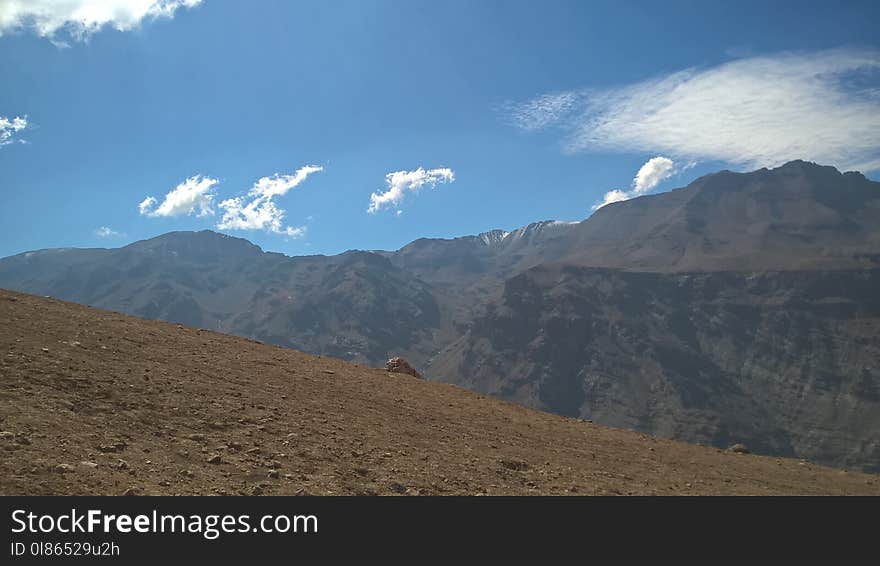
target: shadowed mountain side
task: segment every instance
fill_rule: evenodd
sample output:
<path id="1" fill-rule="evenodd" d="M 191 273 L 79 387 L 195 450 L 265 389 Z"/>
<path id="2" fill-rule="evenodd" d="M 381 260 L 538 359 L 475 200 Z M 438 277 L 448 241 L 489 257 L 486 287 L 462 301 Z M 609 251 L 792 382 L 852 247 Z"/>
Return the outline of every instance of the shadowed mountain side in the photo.
<path id="1" fill-rule="evenodd" d="M 418 349 L 417 343 L 433 340 L 432 328 L 439 323 L 440 313 L 427 284 L 393 266 L 389 260 L 370 252 L 350 252 L 336 256 L 291 257 L 266 252 L 244 240 L 208 231 L 171 233 L 113 250 L 46 250 L 22 254 L 0 260 L 0 285 L 154 319 L 170 321 L 232 333 L 318 353 L 324 353 L 355 360 L 383 361 L 390 350 L 411 354 Z"/>
<path id="2" fill-rule="evenodd" d="M 502 297 L 475 316 L 467 334 L 437 355 L 429 369 L 430 375 L 455 376 L 453 383 L 554 412 L 665 436 L 721 446 L 742 442 L 761 453 L 799 456 L 843 466 L 860 466 L 880 471 L 880 288 L 880 270 L 853 272 L 796 272 L 672 274 L 640 273 L 547 264 L 507 280 Z"/>

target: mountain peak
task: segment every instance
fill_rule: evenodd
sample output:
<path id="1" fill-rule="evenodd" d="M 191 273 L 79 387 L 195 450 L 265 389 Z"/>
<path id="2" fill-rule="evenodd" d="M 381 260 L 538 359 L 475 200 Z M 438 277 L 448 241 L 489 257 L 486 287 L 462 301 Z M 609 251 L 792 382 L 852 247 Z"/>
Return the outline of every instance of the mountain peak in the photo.
<path id="1" fill-rule="evenodd" d="M 529 238 L 538 235 L 547 235 L 563 231 L 568 228 L 579 223 L 554 220 L 545 220 L 531 223 L 508 234 L 509 238 L 514 239 Z"/>
<path id="2" fill-rule="evenodd" d="M 835 166 L 823 165 L 811 161 L 800 159 L 796 159 L 787 162 L 777 167 L 770 169 L 773 170 L 808 169 L 813 169 L 818 170 L 823 169 L 827 170 L 832 169 L 839 172 Z"/>
<path id="3" fill-rule="evenodd" d="M 489 231 L 478 234 L 477 238 L 487 246 L 490 246 L 499 243 L 505 239 L 510 233 L 500 229 L 494 229 Z"/>
<path id="4" fill-rule="evenodd" d="M 209 230 L 200 231 L 176 231 L 163 234 L 150 239 L 135 242 L 123 248 L 129 250 L 145 251 L 170 255 L 205 259 L 226 256 L 232 257 L 241 256 L 257 256 L 263 253 L 262 249 L 258 246 L 245 239 L 231 236 Z"/>

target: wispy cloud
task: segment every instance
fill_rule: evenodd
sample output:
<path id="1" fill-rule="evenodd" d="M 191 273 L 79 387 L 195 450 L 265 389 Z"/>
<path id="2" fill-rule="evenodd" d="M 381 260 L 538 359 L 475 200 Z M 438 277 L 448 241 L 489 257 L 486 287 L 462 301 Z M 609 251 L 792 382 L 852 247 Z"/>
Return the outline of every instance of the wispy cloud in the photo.
<path id="1" fill-rule="evenodd" d="M 542 95 L 523 103 L 506 103 L 502 108 L 508 112 L 513 123 L 524 130 L 533 131 L 541 130 L 555 123 L 576 108 L 580 102 L 582 96 L 576 92 L 561 92 Z"/>
<path id="2" fill-rule="evenodd" d="M 200 216 L 214 215 L 213 202 L 215 195 L 212 188 L 220 181 L 212 178 L 197 175 L 187 179 L 168 192 L 159 206 L 155 207 L 158 201 L 155 197 L 149 196 L 138 205 L 139 213 L 146 216 L 157 217 L 170 217 L 196 214 Z"/>
<path id="3" fill-rule="evenodd" d="M 101 238 L 107 238 L 121 236 L 121 233 L 106 226 L 102 226 L 95 230 L 95 235 Z"/>
<path id="4" fill-rule="evenodd" d="M 26 129 L 28 124 L 26 116 L 9 118 L 0 116 L 0 147 L 13 143 L 15 141 L 14 136 L 24 129 Z"/>
<path id="5" fill-rule="evenodd" d="M 82 41 L 105 26 L 109 26 L 122 32 L 136 28 L 143 19 L 172 18 L 177 10 L 182 7 L 190 8 L 200 4 L 201 0 L 3 0 L 0 3 L 0 35 L 12 31 L 23 29 L 33 30 L 39 36 L 48 38 L 60 47 L 69 47 L 68 43 L 54 38 L 59 31 L 66 32 L 72 39 Z"/>
<path id="6" fill-rule="evenodd" d="M 319 166 L 309 165 L 301 168 L 291 175 L 276 175 L 259 179 L 244 197 L 235 197 L 223 201 L 218 205 L 225 212 L 216 227 L 222 230 L 265 230 L 273 233 L 286 235 L 293 238 L 300 237 L 305 234 L 306 227 L 285 226 L 283 222 L 286 213 L 275 204 L 274 199 L 282 196 L 302 183 L 310 174 L 324 170 Z"/>
<path id="7" fill-rule="evenodd" d="M 412 171 L 399 171 L 388 173 L 385 178 L 387 189 L 383 192 L 375 192 L 371 194 L 369 207 L 366 212 L 375 213 L 384 207 L 397 207 L 403 199 L 407 191 L 416 192 L 424 186 L 428 185 L 433 188 L 439 183 L 453 182 L 455 178 L 453 170 L 449 168 L 439 168 L 427 170 L 421 167 Z"/>
<path id="8" fill-rule="evenodd" d="M 842 169 L 880 170 L 880 50 L 837 49 L 810 53 L 789 53 L 740 59 L 710 68 L 694 68 L 608 90 L 581 90 L 543 95 L 527 102 L 508 106 L 508 116 L 525 131 L 559 126 L 563 135 L 563 147 L 569 151 L 627 151 L 662 152 L 676 159 L 720 160 L 750 168 L 771 167 L 796 158 L 834 165 Z"/>
<path id="9" fill-rule="evenodd" d="M 602 201 L 594 206 L 594 210 L 611 203 L 627 200 L 647 193 L 663 181 L 679 171 L 673 159 L 661 156 L 657 156 L 650 159 L 639 169 L 632 182 L 630 190 L 615 189 L 605 193 Z M 688 164 L 681 169 L 689 168 L 692 164 Z"/>

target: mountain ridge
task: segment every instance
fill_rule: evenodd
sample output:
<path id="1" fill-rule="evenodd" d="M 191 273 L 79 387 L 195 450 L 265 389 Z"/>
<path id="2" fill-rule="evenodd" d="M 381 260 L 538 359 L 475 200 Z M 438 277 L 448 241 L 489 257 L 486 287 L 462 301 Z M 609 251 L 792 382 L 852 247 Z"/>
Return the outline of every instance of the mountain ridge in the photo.
<path id="1" fill-rule="evenodd" d="M 831 350 L 812 338 L 831 332 L 870 352 L 880 351 L 880 312 L 863 280 L 880 269 L 880 184 L 860 175 L 801 161 L 748 173 L 721 172 L 703 176 L 683 188 L 607 205 L 582 222 L 540 221 L 511 231 L 497 230 L 451 239 L 418 239 L 394 251 L 349 251 L 338 255 L 289 256 L 264 251 L 245 240 L 208 231 L 171 233 L 116 249 L 68 250 L 0 258 L 0 286 L 142 316 L 213 329 L 301 350 L 379 366 L 391 355 L 403 355 L 429 378 L 459 384 L 545 410 L 672 437 L 721 445 L 735 438 L 748 438 L 758 451 L 812 458 L 830 464 L 880 469 L 880 449 L 873 443 L 880 402 L 870 391 L 880 390 L 880 361 L 853 355 L 840 340 Z M 792 398 L 824 414 L 827 399 L 838 395 L 850 420 L 838 435 L 826 419 L 818 425 L 788 406 Z M 750 413 L 744 407 L 787 416 L 774 420 L 754 414 L 751 424 L 739 417 Z M 782 347 L 766 341 L 776 332 L 789 337 Z M 690 367 L 704 368 L 691 376 Z"/>

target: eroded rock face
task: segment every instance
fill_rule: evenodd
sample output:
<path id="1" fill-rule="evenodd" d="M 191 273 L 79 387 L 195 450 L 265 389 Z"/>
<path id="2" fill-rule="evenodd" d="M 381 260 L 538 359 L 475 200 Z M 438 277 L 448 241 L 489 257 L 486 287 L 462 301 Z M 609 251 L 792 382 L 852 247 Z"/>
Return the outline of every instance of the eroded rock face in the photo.
<path id="1" fill-rule="evenodd" d="M 401 373 L 410 375 L 418 378 L 422 377 L 407 361 L 399 357 L 393 357 L 386 362 L 385 367 L 386 370 L 391 373 Z"/>
<path id="2" fill-rule="evenodd" d="M 502 296 L 477 314 L 465 335 L 434 358 L 427 371 L 467 388 L 567 416 L 591 419 L 598 423 L 724 448 L 743 443 L 751 453 L 803 458 L 840 467 L 880 471 L 880 363 L 880 270 L 737 273 L 644 273 L 549 264 L 508 279 Z"/>

